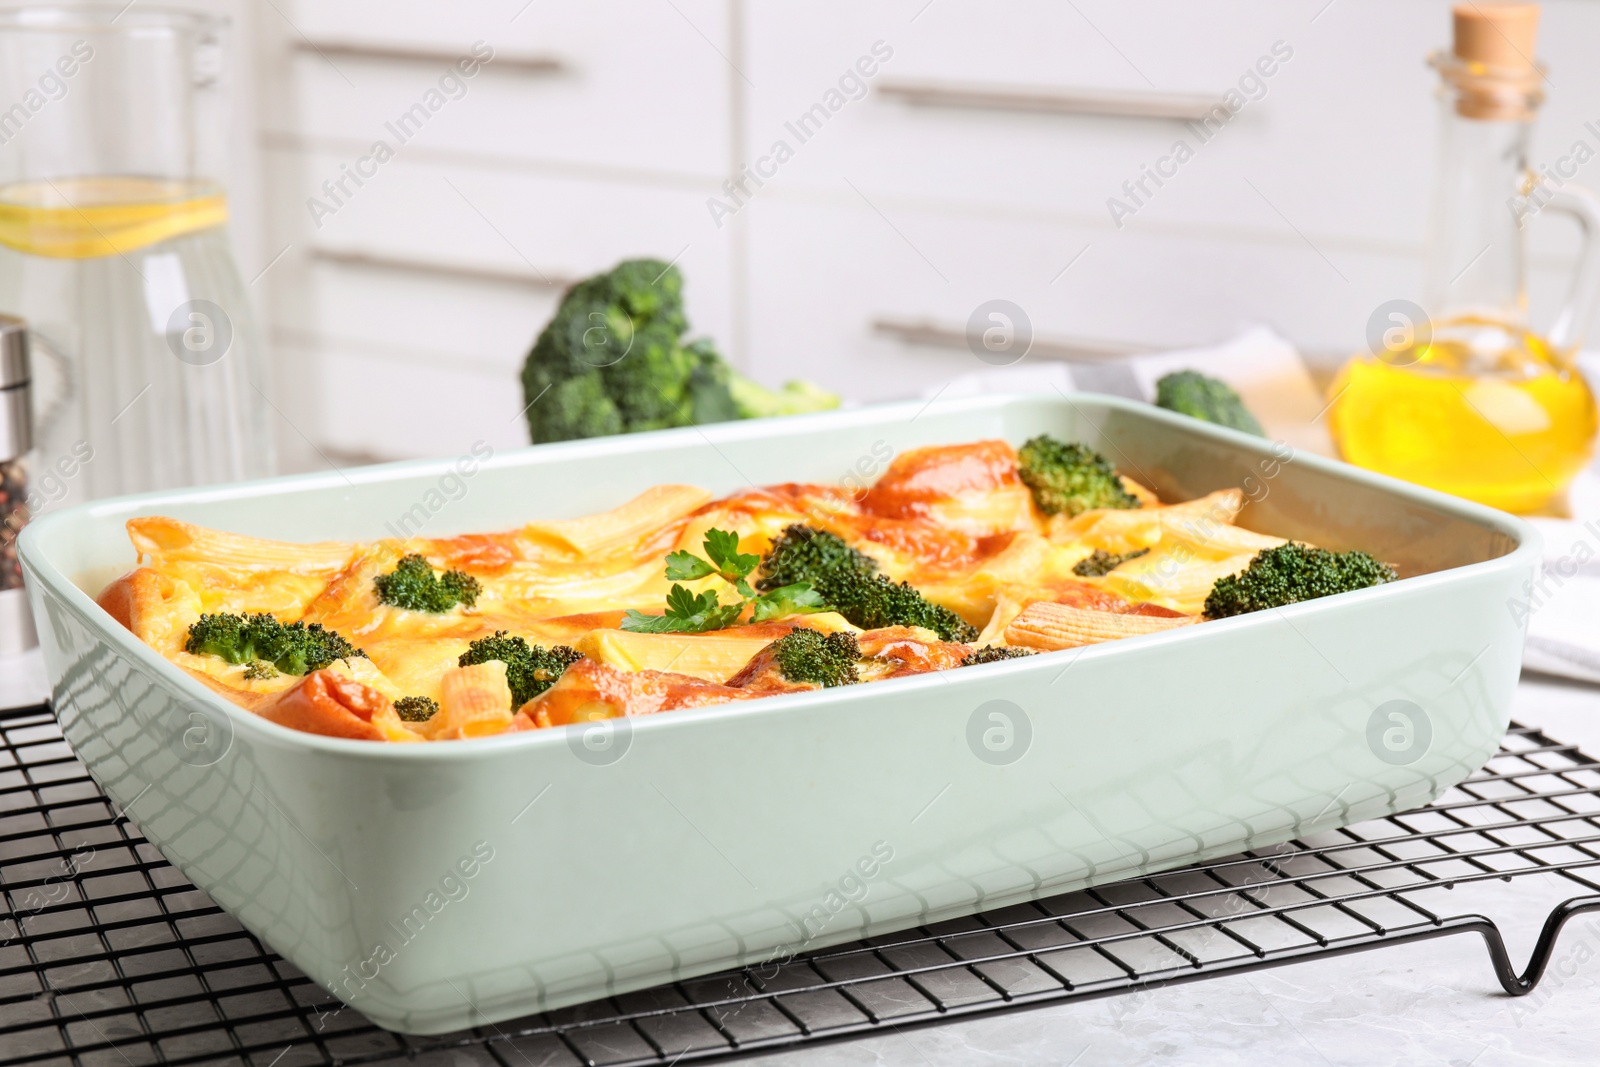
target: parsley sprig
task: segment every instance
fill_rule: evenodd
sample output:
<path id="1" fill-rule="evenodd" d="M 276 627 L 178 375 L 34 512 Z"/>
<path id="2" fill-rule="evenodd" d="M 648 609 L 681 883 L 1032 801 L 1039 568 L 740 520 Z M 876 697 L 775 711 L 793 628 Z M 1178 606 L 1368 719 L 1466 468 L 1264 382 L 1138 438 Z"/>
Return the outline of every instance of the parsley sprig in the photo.
<path id="1" fill-rule="evenodd" d="M 700 633 L 735 625 L 746 606 L 751 606 L 751 621 L 756 622 L 824 610 L 827 605 L 808 583 L 793 583 L 759 595 L 746 580 L 761 560 L 757 555 L 738 552 L 739 534 L 712 528 L 705 533 L 703 558 L 685 550 L 674 551 L 666 557 L 665 577 L 674 582 L 667 596 L 666 613 L 651 616 L 630 608 L 620 626 L 625 631 L 648 633 Z M 733 587 L 739 599 L 723 605 L 715 589 L 697 593 L 678 583 L 706 578 L 715 575 Z"/>

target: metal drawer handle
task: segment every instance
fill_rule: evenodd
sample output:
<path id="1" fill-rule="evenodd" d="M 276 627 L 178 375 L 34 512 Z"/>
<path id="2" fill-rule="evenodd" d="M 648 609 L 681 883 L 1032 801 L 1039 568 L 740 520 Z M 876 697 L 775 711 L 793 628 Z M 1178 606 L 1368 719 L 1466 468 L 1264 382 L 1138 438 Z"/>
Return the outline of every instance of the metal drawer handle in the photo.
<path id="1" fill-rule="evenodd" d="M 1152 346 L 1133 343 L 1081 338 L 1047 338 L 1035 336 L 1028 351 L 1030 357 L 1079 363 L 1110 362 L 1153 350 Z M 932 320 L 910 320 L 887 317 L 876 317 L 870 323 L 872 331 L 911 344 L 967 350 L 970 343 L 963 327 L 939 323 Z"/>
<path id="2" fill-rule="evenodd" d="M 410 64 L 439 64 L 452 65 L 463 57 L 463 51 L 427 46 L 372 44 L 348 41 L 318 40 L 299 38 L 293 44 L 295 50 L 324 56 Z M 568 67 L 559 57 L 534 55 L 506 55 L 497 52 L 490 66 L 497 70 L 510 69 L 525 73 L 546 75 L 560 73 Z"/>
<path id="3" fill-rule="evenodd" d="M 880 83 L 878 93 L 919 107 L 968 108 L 1022 112 L 1182 121 L 1201 121 L 1224 107 L 1220 98 L 1188 93 L 1087 88 L 1052 88 L 896 80 Z"/>
<path id="4" fill-rule="evenodd" d="M 568 272 L 540 272 L 534 269 L 524 270 L 509 268 L 475 266 L 383 253 L 373 253 L 341 249 L 317 248 L 312 251 L 313 259 L 338 265 L 368 269 L 391 270 L 476 281 L 530 286 L 535 288 L 564 290 L 576 282 L 575 276 Z"/>

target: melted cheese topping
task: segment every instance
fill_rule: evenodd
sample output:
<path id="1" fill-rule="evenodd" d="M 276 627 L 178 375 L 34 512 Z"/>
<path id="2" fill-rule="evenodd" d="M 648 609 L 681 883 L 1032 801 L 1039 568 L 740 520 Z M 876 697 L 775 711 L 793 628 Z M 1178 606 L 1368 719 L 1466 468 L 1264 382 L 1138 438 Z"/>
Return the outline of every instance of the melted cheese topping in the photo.
<path id="1" fill-rule="evenodd" d="M 245 707 L 261 710 L 281 704 L 305 680 L 290 676 L 248 681 L 241 666 L 183 651 L 188 627 L 205 612 L 268 612 L 285 622 L 317 622 L 344 635 L 370 657 L 336 663 L 327 670 L 347 682 L 322 685 L 313 711 L 303 693 L 284 720 L 301 727 L 314 712 L 335 715 L 341 735 L 407 740 L 523 729 L 581 720 L 580 706 L 630 714 L 794 689 L 780 680 L 752 693 L 725 685 L 793 625 L 856 630 L 831 612 L 701 634 L 635 634 L 618 629 L 625 608 L 660 613 L 671 584 L 664 576 L 664 555 L 679 548 L 700 554 L 707 529 L 738 532 L 741 552 L 763 554 L 786 527 L 800 523 L 831 531 L 874 558 L 888 577 L 911 584 L 982 631 L 981 643 L 1002 642 L 1017 616 L 1039 601 L 1132 616 L 1198 615 L 1215 579 L 1242 570 L 1259 549 L 1284 542 L 1233 526 L 1244 499 L 1236 489 L 1165 507 L 1145 487 L 1128 484 L 1146 507 L 1049 517 L 1037 511 L 1009 443 L 992 440 L 911 450 L 896 457 L 880 480 L 864 492 L 829 485 L 786 484 L 741 491 L 720 499 L 694 486 L 660 485 L 612 511 L 500 533 L 362 543 L 287 544 L 220 532 L 161 517 L 135 518 L 127 526 L 144 565 L 109 589 L 101 601 L 151 647 Z M 541 645 L 567 644 L 585 654 L 584 667 L 516 716 L 484 713 L 499 680 L 463 676 L 456 662 L 473 640 L 504 630 Z M 439 570 L 462 569 L 481 582 L 476 605 L 436 615 L 402 610 L 379 602 L 373 580 L 415 552 Z M 862 635 L 863 654 L 874 658 L 870 678 L 957 666 L 967 647 L 934 641 L 929 633 L 899 629 Z M 357 681 L 388 700 L 417 695 L 450 704 L 442 718 L 417 726 L 347 695 Z M 1148 551 L 1102 577 L 1079 577 L 1072 567 L 1095 552 Z M 685 583 L 692 589 L 732 593 L 719 578 Z"/>

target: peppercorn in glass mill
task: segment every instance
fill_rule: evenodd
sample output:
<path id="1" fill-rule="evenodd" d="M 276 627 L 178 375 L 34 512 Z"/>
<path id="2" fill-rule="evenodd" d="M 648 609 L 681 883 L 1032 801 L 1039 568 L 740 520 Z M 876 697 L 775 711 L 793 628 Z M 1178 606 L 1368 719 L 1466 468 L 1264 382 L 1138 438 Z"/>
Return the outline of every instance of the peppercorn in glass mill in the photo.
<path id="1" fill-rule="evenodd" d="M 18 537 L 29 518 L 29 483 L 25 458 L 33 446 L 30 403 L 30 366 L 25 323 L 11 316 L 0 316 L 0 658 L 15 655 L 37 646 L 37 636 L 25 594 L 17 546 Z"/>

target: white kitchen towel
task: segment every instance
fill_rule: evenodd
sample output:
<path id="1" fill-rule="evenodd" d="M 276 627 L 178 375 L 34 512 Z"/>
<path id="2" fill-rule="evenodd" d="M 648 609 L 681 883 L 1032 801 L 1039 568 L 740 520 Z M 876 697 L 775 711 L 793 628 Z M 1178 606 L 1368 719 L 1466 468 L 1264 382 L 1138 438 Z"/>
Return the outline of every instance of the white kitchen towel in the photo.
<path id="1" fill-rule="evenodd" d="M 1529 520 L 1544 537 L 1542 569 L 1538 577 L 1506 606 L 1528 626 L 1523 666 L 1533 670 L 1600 684 L 1600 473 L 1593 464 L 1574 479 L 1567 498 L 1567 518 L 1534 517 Z M 1600 383 L 1600 353 L 1590 352 L 1579 355 L 1578 364 L 1592 387 Z"/>
<path id="2" fill-rule="evenodd" d="M 1177 370 L 1194 370 L 1223 380 L 1233 387 L 1260 421 L 1268 437 L 1323 455 L 1334 455 L 1333 443 L 1319 418 L 1326 404 L 1295 347 L 1265 326 L 1253 326 L 1227 342 L 1213 346 L 1137 355 L 1118 360 L 1099 362 L 1024 361 L 1016 365 L 969 373 L 928 394 L 949 397 L 998 392 L 1047 392 L 1075 390 L 1108 393 L 1148 401 L 1154 398 L 1157 380 Z"/>
<path id="3" fill-rule="evenodd" d="M 1600 475 L 1591 468 L 1577 476 L 1569 493 L 1569 503 L 1574 519 L 1538 518 L 1529 519 L 1544 537 L 1543 565 L 1539 576 L 1508 604 L 1506 609 L 1527 622 L 1528 632 L 1523 664 L 1530 669 L 1600 684 Z"/>

